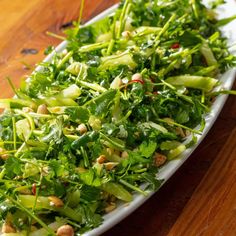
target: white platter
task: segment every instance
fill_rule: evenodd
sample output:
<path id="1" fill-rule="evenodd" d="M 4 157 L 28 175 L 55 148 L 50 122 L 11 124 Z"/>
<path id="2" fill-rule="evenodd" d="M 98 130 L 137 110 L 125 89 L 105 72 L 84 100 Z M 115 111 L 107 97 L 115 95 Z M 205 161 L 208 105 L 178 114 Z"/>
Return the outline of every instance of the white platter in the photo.
<path id="1" fill-rule="evenodd" d="M 190 148 L 185 151 L 181 156 L 181 157 L 166 164 L 160 171 L 157 177 L 159 179 L 164 179 L 163 184 L 169 179 L 186 160 L 197 147 L 204 138 L 214 123 L 218 116 L 227 98 L 227 95 L 219 95 L 213 105 L 211 111 L 206 117 L 206 125 L 202 135 L 198 135 L 198 139 L 197 144 Z M 109 229 L 130 214 L 152 196 L 155 192 L 150 192 L 148 196 L 144 196 L 137 194 L 134 195 L 134 199 L 131 203 L 127 204 L 122 204 L 118 206 L 115 210 L 108 214 L 104 215 L 104 222 L 98 227 L 84 234 L 84 236 L 97 236 L 101 234 Z M 224 18 L 229 17 L 236 14 L 236 2 L 233 0 L 227 0 L 225 4 L 218 9 L 218 18 Z M 226 26 L 222 27 L 222 31 L 225 36 L 229 39 L 228 42 L 229 46 L 230 46 L 236 43 L 236 20 Z M 232 86 L 235 78 L 236 72 L 236 67 L 226 72 L 225 74 L 221 76 L 220 80 L 223 84 L 219 88 L 230 89 Z M 85 25 L 91 24 L 107 16 L 113 12 L 117 7 L 117 5 L 114 5 L 89 21 Z M 57 52 L 61 52 L 66 46 L 68 42 L 64 41 L 54 50 Z M 55 52 L 46 57 L 45 60 L 46 62 L 50 61 L 52 57 Z M 236 54 L 236 50 L 232 51 L 232 53 Z M 205 4 L 210 1 L 204 1 Z M 36 70 L 40 70 L 39 66 Z"/>

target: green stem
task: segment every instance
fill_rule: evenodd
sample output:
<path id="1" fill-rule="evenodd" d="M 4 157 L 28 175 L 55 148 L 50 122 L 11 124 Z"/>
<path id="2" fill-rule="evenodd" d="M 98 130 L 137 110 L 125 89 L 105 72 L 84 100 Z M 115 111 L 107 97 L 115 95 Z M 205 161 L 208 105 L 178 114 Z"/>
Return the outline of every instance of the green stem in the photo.
<path id="1" fill-rule="evenodd" d="M 36 221 L 44 228 L 47 230 L 50 235 L 55 235 L 55 232 L 50 228 L 39 218 L 32 212 L 26 208 L 16 200 L 6 194 L 1 190 L 0 191 L 2 195 L 13 203 L 17 206 L 23 211 Z"/>
<path id="2" fill-rule="evenodd" d="M 170 25 L 170 24 L 174 19 L 175 21 L 176 16 L 175 12 L 169 19 L 159 33 L 156 37 L 155 40 L 156 41 L 155 46 L 156 47 L 158 46 L 160 42 L 159 40 L 161 36 L 165 33 Z"/>
<path id="3" fill-rule="evenodd" d="M 113 49 L 115 42 L 114 38 L 113 40 L 112 38 L 108 46 L 107 53 L 105 54 L 110 55 Z"/>
<path id="4" fill-rule="evenodd" d="M 12 121 L 13 131 L 13 145 L 15 151 L 16 149 L 16 126 L 15 117 L 12 117 Z"/>
<path id="5" fill-rule="evenodd" d="M 148 194 L 148 193 L 137 187 L 129 183 L 122 179 L 120 179 L 119 182 L 129 188 L 144 195 L 145 196 L 149 195 Z"/>
<path id="6" fill-rule="evenodd" d="M 0 173 L 0 180 L 2 180 L 6 172 L 6 170 L 7 169 L 3 168 Z"/>
<path id="7" fill-rule="evenodd" d="M 119 21 L 119 27 L 117 35 L 117 38 L 119 38 L 121 34 L 122 30 L 123 31 L 125 23 L 125 17 L 127 14 L 129 10 L 130 6 L 129 0 L 126 0 L 121 13 Z"/>
<path id="8" fill-rule="evenodd" d="M 19 96 L 17 91 L 14 85 L 9 77 L 6 77 L 7 80 L 15 95 L 19 98 L 21 96 Z"/>
<path id="9" fill-rule="evenodd" d="M 66 39 L 66 38 L 60 35 L 56 34 L 52 32 L 48 32 L 47 30 L 46 34 L 52 37 L 65 41 Z"/>
<path id="10" fill-rule="evenodd" d="M 83 147 L 80 147 L 81 153 L 83 157 L 84 163 L 84 165 L 87 169 L 90 165 L 87 153 Z"/>
<path id="11" fill-rule="evenodd" d="M 119 149 L 120 149 L 124 150 L 125 146 L 124 145 L 117 142 L 108 137 L 102 133 L 100 133 L 102 139 L 103 139 L 108 142 L 115 147 Z"/>
<path id="12" fill-rule="evenodd" d="M 67 62 L 72 55 L 73 53 L 73 51 L 71 51 L 67 53 L 61 60 L 57 65 L 57 69 L 60 69 L 65 63 L 66 62 Z"/>
<path id="13" fill-rule="evenodd" d="M 168 120 L 168 121 L 162 119 L 158 119 L 158 121 L 165 123 L 169 125 L 172 125 L 183 128 L 197 134 L 202 134 L 200 131 L 193 129 L 190 128 L 180 124 L 173 121 Z"/>
<path id="14" fill-rule="evenodd" d="M 77 78 L 76 82 L 79 83 L 79 84 L 89 88 L 98 92 L 101 92 L 102 93 L 107 91 L 108 90 L 96 83 L 90 83 L 85 81 L 79 80 Z"/>

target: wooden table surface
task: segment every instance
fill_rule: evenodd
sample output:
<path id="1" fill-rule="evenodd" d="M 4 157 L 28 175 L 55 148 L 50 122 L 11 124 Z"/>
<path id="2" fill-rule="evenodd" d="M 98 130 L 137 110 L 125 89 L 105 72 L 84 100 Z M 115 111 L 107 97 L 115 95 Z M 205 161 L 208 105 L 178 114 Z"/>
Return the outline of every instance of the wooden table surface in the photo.
<path id="1" fill-rule="evenodd" d="M 162 188 L 143 205 L 127 218 L 107 232 L 102 236 L 129 236 L 133 235 L 140 236 L 144 235 L 167 236 L 236 236 L 236 230 L 236 127 L 236 97 L 230 96 L 219 117 L 203 142 L 186 162 Z M 44 58 L 43 51 L 49 45 L 57 45 L 60 40 L 47 36 L 46 31 L 62 34 L 63 28 L 78 17 L 80 4 L 80 0 L 16 0 L 12 1 L 6 0 L 0 0 L 0 97 L 9 97 L 13 95 L 5 79 L 6 76 L 10 76 L 16 86 L 19 86 L 21 79 L 32 71 L 33 65 Z M 84 22 L 116 2 L 118 0 L 87 0 L 83 17 Z M 236 82 L 233 87 L 236 89 Z"/>

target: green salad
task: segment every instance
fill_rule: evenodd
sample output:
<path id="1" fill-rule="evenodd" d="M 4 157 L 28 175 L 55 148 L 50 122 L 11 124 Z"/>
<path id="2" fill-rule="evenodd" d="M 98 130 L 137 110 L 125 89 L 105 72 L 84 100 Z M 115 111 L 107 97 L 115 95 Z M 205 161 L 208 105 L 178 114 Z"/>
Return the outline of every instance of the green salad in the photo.
<path id="1" fill-rule="evenodd" d="M 196 134 L 201 134 L 204 128 L 205 114 L 209 111 L 217 93 L 213 89 L 219 85 L 219 75 L 236 64 L 236 58 L 228 52 L 226 40 L 221 34 L 219 27 L 231 21 L 233 17 L 218 21 L 214 10 L 220 1 L 216 1 L 207 9 L 200 0 L 152 0 L 124 0 L 112 14 L 88 26 L 81 27 L 79 22 L 75 23 L 73 28 L 66 30 L 67 45 L 64 50 L 56 53 L 53 47 L 46 48 L 45 55 L 54 52 L 51 61 L 40 63 L 42 69 L 34 71 L 18 90 L 10 83 L 15 93 L 15 98 L 0 99 L 0 107 L 5 110 L 0 116 L 0 222 L 3 236 L 40 236 L 49 235 L 66 236 L 79 235 L 100 225 L 103 221 L 103 215 L 114 210 L 119 202 L 131 202 L 135 192 L 145 195 L 158 189 L 163 181 L 155 177 L 161 167 L 178 156 L 197 141 Z"/>

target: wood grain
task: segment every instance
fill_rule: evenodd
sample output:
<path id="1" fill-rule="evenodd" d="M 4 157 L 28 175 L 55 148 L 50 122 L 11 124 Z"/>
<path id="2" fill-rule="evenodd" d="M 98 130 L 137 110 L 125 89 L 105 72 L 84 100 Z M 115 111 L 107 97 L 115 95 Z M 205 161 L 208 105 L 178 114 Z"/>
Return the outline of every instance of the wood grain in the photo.
<path id="1" fill-rule="evenodd" d="M 235 152 L 236 136 L 234 129 L 236 126 L 236 98 L 231 96 L 228 100 L 222 112 L 211 130 L 197 150 L 166 184 L 150 199 L 136 211 L 119 224 L 107 232 L 102 236 L 130 236 L 132 235 L 141 236 L 145 235 L 150 236 L 168 236 L 197 235 L 194 231 L 190 230 L 192 226 L 197 231 L 202 225 L 203 229 L 209 221 L 209 226 L 202 235 L 207 236 L 221 235 L 226 236 L 236 236 L 234 221 L 235 207 L 235 188 L 233 171 L 235 171 L 236 156 Z M 40 62 L 44 57 L 43 50 L 50 45 L 57 45 L 60 40 L 47 36 L 45 31 L 50 31 L 58 34 L 62 34 L 61 26 L 67 23 L 77 19 L 80 5 L 80 0 L 16 0 L 12 1 L 6 0 L 0 0 L 0 97 L 11 97 L 13 94 L 4 78 L 9 75 L 18 87 L 22 77 L 24 77 L 32 71 L 34 64 Z M 119 0 L 86 0 L 85 10 L 83 20 L 86 21 Z M 219 155 L 227 142 L 228 149 L 232 150 L 231 157 L 227 159 L 226 156 Z M 198 187 L 205 175 L 204 183 L 214 185 L 214 191 L 211 189 Z M 35 49 L 39 52 L 35 54 L 22 54 L 23 49 Z M 29 71 L 24 68 L 22 61 L 32 67 Z M 191 211 L 195 213 L 195 217 L 190 216 Z M 207 196 L 210 200 L 206 202 Z M 236 82 L 233 87 L 236 89 Z M 208 218 L 204 214 L 208 214 Z M 218 195 L 215 195 L 215 190 Z"/>
<path id="2" fill-rule="evenodd" d="M 194 236 L 215 235 L 213 236 L 224 235 L 236 235 L 236 147 L 236 128 L 235 128 L 223 148 L 218 155 L 216 159 L 206 175 L 203 179 L 186 206 L 183 212 L 167 236 Z"/>
<path id="3" fill-rule="evenodd" d="M 32 1 L 24 0 L 14 0 L 9 4 L 9 0 L 0 0 L 0 26 L 4 26 L 0 29 L 0 88 L 10 88 L 4 78 L 7 76 L 11 77 L 17 88 L 21 81 L 21 77 L 24 77 L 32 71 L 35 64 L 41 61 L 44 57 L 44 49 L 50 45 L 58 45 L 61 41 L 49 36 L 45 33 L 48 31 L 58 34 L 63 34 L 61 26 L 78 18 L 81 1 L 63 0 L 36 0 Z M 117 2 L 117 0 L 102 1 L 100 0 L 89 0 L 85 2 L 83 17 L 84 22 L 85 21 Z M 39 53 L 32 55 L 29 54 L 25 55 L 21 53 L 23 49 L 36 49 Z M 9 89 L 5 89 L 0 93 L 0 97 L 5 97 L 12 96 L 13 92 Z M 26 72 L 24 64 L 28 64 L 32 69 Z"/>

